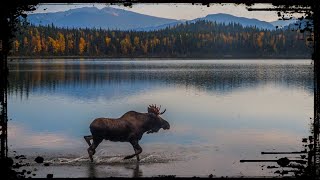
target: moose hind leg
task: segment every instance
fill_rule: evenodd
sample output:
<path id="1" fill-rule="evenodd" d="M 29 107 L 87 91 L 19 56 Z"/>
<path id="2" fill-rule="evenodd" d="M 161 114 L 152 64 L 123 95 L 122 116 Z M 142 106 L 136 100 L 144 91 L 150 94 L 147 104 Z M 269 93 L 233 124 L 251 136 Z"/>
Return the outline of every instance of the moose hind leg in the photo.
<path id="1" fill-rule="evenodd" d="M 89 159 L 90 157 L 91 162 L 93 162 L 93 155 L 95 154 L 95 150 L 102 141 L 104 139 L 100 138 L 93 138 L 93 142 L 89 148 L 88 149 Z"/>
<path id="2" fill-rule="evenodd" d="M 93 138 L 93 136 L 91 135 L 87 135 L 89 136 L 84 136 L 84 138 L 89 146 L 91 146 L 91 144 L 90 140 L 94 139 Z"/>
<path id="3" fill-rule="evenodd" d="M 138 141 L 134 141 L 130 142 L 132 145 L 134 149 L 135 152 L 136 153 L 125 157 L 124 159 L 129 159 L 135 157 L 133 156 L 137 156 L 137 161 L 140 161 L 139 155 L 142 151 L 142 149 L 138 143 Z"/>

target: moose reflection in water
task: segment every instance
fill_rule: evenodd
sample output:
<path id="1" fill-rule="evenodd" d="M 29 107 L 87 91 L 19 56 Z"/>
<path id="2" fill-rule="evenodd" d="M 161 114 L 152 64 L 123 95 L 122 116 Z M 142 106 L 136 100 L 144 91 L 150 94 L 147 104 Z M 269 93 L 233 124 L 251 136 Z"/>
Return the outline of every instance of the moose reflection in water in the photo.
<path id="1" fill-rule="evenodd" d="M 89 157 L 92 163 L 93 161 L 93 155 L 95 154 L 95 150 L 101 142 L 105 139 L 105 140 L 125 142 L 130 142 L 134 149 L 135 153 L 131 155 L 125 157 L 124 159 L 128 159 L 133 158 L 135 155 L 140 162 L 139 155 L 142 151 L 142 149 L 138 143 L 144 133 L 147 132 L 147 134 L 157 132 L 162 128 L 165 130 L 170 129 L 170 125 L 167 121 L 160 117 L 166 110 L 166 109 L 162 112 L 160 112 L 160 108 L 155 105 L 149 105 L 148 109 L 148 113 L 141 113 L 133 111 L 129 111 L 117 119 L 111 118 L 98 118 L 93 121 L 90 125 L 90 130 L 92 135 L 84 136 L 85 139 L 89 146 L 88 151 Z M 93 143 L 89 142 L 92 138 Z"/>

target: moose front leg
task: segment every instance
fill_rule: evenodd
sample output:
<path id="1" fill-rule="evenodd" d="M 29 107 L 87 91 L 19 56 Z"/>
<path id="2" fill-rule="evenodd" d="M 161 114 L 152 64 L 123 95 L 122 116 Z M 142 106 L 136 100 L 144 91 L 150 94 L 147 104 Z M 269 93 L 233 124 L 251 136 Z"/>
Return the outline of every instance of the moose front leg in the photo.
<path id="1" fill-rule="evenodd" d="M 129 159 L 135 157 L 133 156 L 137 156 L 137 161 L 140 161 L 139 155 L 142 151 L 142 149 L 138 143 L 138 141 L 132 141 L 130 142 L 134 149 L 135 152 L 136 153 L 125 157 L 124 159 Z"/>
<path id="2" fill-rule="evenodd" d="M 93 155 L 95 154 L 95 150 L 102 141 L 104 139 L 100 138 L 93 138 L 93 142 L 89 148 L 87 149 L 89 156 L 91 162 L 93 162 Z"/>

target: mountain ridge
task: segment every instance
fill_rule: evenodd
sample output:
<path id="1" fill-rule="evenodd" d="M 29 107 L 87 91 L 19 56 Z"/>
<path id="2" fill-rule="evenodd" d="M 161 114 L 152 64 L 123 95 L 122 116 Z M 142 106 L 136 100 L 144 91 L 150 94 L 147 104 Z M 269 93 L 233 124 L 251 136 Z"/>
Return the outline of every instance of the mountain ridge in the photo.
<path id="1" fill-rule="evenodd" d="M 92 28 L 115 29 L 130 30 L 143 27 L 160 25 L 177 21 L 173 19 L 161 18 L 142 14 L 115 8 L 107 7 L 99 10 L 98 8 L 94 7 L 85 7 L 81 8 L 73 9 L 66 11 L 50 13 L 44 13 L 30 14 L 27 18 L 30 23 L 34 25 L 48 25 L 53 24 L 58 27 L 85 28 L 83 27 Z M 138 23 L 136 19 L 143 19 L 144 20 Z"/>
<path id="2" fill-rule="evenodd" d="M 254 26 L 261 29 L 273 30 L 277 28 L 271 23 L 284 23 L 279 21 L 277 22 L 268 22 L 252 18 L 240 17 L 229 14 L 222 13 L 212 14 L 208 14 L 207 16 L 193 19 L 194 20 L 180 20 L 158 17 L 134 12 L 110 7 L 106 7 L 101 9 L 94 7 L 81 7 L 83 8 L 72 9 L 65 11 L 56 12 L 52 13 L 40 13 L 30 14 L 27 18 L 31 24 L 36 25 L 49 25 L 53 24 L 58 27 L 79 28 L 98 28 L 116 30 L 150 31 L 162 29 L 184 23 L 191 23 L 200 20 L 205 20 L 219 23 L 223 23 L 227 24 L 232 23 L 238 23 L 245 27 L 253 27 Z"/>

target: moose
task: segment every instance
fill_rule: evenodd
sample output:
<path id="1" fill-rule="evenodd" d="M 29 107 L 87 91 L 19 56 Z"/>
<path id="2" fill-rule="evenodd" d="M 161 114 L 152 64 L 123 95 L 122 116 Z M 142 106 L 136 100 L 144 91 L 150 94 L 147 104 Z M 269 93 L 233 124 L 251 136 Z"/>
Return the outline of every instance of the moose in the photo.
<path id="1" fill-rule="evenodd" d="M 147 107 L 148 113 L 142 113 L 134 111 L 129 111 L 124 114 L 119 118 L 98 118 L 94 119 L 90 126 L 90 130 L 92 135 L 84 136 L 84 138 L 90 147 L 87 149 L 91 162 L 93 162 L 93 155 L 95 154 L 95 150 L 98 146 L 103 140 L 107 140 L 117 142 L 128 142 L 132 145 L 135 152 L 134 154 L 126 156 L 124 159 L 128 159 L 132 158 L 136 155 L 137 161 L 140 161 L 139 154 L 143 151 L 138 142 L 142 137 L 145 132 L 148 134 L 158 132 L 162 128 L 166 130 L 170 129 L 170 124 L 159 116 L 165 113 L 166 109 L 162 112 L 160 112 L 161 107 L 152 104 Z M 92 145 L 90 140 L 93 140 Z"/>

